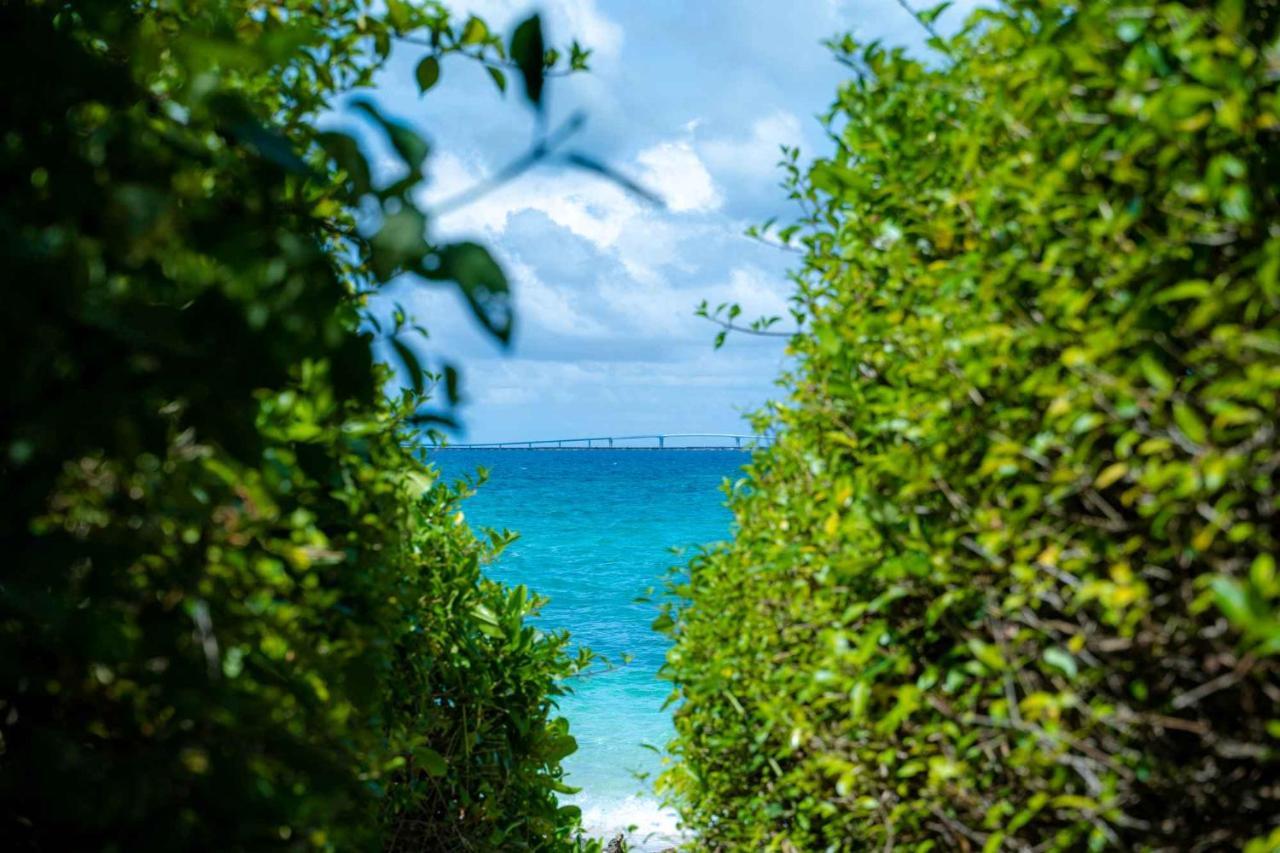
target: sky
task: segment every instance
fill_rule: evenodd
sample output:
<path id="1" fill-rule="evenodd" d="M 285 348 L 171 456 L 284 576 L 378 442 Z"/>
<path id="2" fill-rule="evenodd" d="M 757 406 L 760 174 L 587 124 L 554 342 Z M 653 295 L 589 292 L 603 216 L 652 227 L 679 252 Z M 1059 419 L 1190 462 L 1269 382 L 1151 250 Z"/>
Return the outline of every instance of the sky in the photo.
<path id="1" fill-rule="evenodd" d="M 693 314 L 698 302 L 739 302 L 746 317 L 783 315 L 791 289 L 786 273 L 798 257 L 743 237 L 745 228 L 775 215 L 783 224 L 799 216 L 780 188 L 779 145 L 799 146 L 803 161 L 831 151 L 817 116 L 829 106 L 845 73 L 820 42 L 838 34 L 919 47 L 923 34 L 895 0 L 542 0 L 465 0 L 448 4 L 458 14 L 476 13 L 503 34 L 534 10 L 541 13 L 549 44 L 578 39 L 593 50 L 590 73 L 553 79 L 546 95 L 551 124 L 581 110 L 588 119 L 572 146 L 610 164 L 664 198 L 658 208 L 591 173 L 541 166 L 468 206 L 444 213 L 432 223 L 433 239 L 474 239 L 489 247 L 507 271 L 515 295 L 516 327 L 512 345 L 505 350 L 485 335 L 452 290 L 406 280 L 388 286 L 383 306 L 396 301 L 430 330 L 430 340 L 417 348 L 430 360 L 449 359 L 461 370 L 463 396 L 457 440 L 479 442 L 643 433 L 748 433 L 744 414 L 784 394 L 774 383 L 785 362 L 785 339 L 731 335 L 722 350 L 712 348 L 716 327 Z M 535 126 L 514 78 L 504 98 L 478 64 L 461 57 L 445 58 L 439 85 L 420 97 L 412 73 L 423 50 L 398 47 L 373 94 L 384 110 L 420 130 L 432 143 L 424 201 L 428 206 L 490 176 L 527 147 Z M 965 14 L 954 6 L 939 23 L 954 26 Z"/>

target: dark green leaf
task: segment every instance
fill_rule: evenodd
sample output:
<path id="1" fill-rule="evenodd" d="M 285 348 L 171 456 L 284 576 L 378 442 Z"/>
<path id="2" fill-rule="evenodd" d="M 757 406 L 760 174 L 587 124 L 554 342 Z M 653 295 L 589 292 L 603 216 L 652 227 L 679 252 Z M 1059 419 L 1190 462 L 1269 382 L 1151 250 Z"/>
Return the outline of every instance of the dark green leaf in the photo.
<path id="1" fill-rule="evenodd" d="M 373 270 L 380 280 L 386 281 L 404 268 L 415 266 L 427 253 L 429 248 L 425 238 L 426 218 L 420 211 L 409 207 L 404 207 L 394 213 L 386 215 L 380 229 L 370 240 L 371 257 L 370 262 Z"/>
<path id="2" fill-rule="evenodd" d="M 505 94 L 506 88 L 506 76 L 499 68 L 490 65 L 485 68 L 499 91 Z"/>
<path id="3" fill-rule="evenodd" d="M 292 143 L 280 133 L 269 129 L 250 119 L 244 119 L 234 123 L 231 129 L 236 138 L 250 147 L 263 158 L 294 174 L 308 174 L 310 170 L 305 162 L 298 156 Z"/>
<path id="4" fill-rule="evenodd" d="M 371 173 L 366 160 L 356 140 L 347 134 L 332 132 L 323 132 L 318 138 L 321 145 L 327 153 L 347 175 L 354 195 L 363 196 L 372 191 Z"/>
<path id="5" fill-rule="evenodd" d="M 430 748 L 424 746 L 414 750 L 414 757 L 418 764 L 432 777 L 444 777 L 448 769 L 446 760 L 441 754 Z"/>
<path id="6" fill-rule="evenodd" d="M 437 266 L 427 274 L 432 278 L 454 280 L 458 285 L 474 315 L 491 334 L 504 344 L 509 343 L 512 329 L 513 311 L 508 281 L 501 268 L 486 249 L 474 242 L 461 242 L 448 245 L 439 250 Z"/>
<path id="7" fill-rule="evenodd" d="M 391 144 L 409 170 L 411 176 L 417 176 L 429 152 L 429 146 L 421 136 L 407 126 L 385 118 L 373 102 L 361 99 L 352 105 L 365 114 L 383 130 Z"/>
<path id="8" fill-rule="evenodd" d="M 545 47 L 540 18 L 536 13 L 524 21 L 517 27 L 511 38 L 509 55 L 519 68 L 522 76 L 526 98 L 537 107 L 541 109 L 544 84 L 544 71 Z"/>
<path id="9" fill-rule="evenodd" d="M 420 395 L 423 391 L 423 384 L 424 374 L 419 361 L 410 347 L 397 338 L 392 338 L 391 343 L 402 362 L 408 375 L 411 385 L 415 393 Z"/>
<path id="10" fill-rule="evenodd" d="M 433 55 L 428 55 L 421 60 L 415 69 L 415 77 L 421 94 L 425 93 L 437 83 L 440 77 L 441 69 L 438 59 Z"/>
<path id="11" fill-rule="evenodd" d="M 459 400 L 459 371 L 451 364 L 446 364 L 443 369 L 445 382 L 446 398 L 450 405 L 456 405 Z"/>

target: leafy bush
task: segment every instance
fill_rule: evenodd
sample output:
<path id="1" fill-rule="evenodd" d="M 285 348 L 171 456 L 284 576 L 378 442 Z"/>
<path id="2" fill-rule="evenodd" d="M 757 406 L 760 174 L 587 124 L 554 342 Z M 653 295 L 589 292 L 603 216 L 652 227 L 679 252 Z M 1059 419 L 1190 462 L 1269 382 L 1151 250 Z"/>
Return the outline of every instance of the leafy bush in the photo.
<path id="1" fill-rule="evenodd" d="M 927 62 L 846 39 L 832 45 L 852 72 L 827 118 L 837 152 L 803 170 L 789 154 L 792 194 L 808 212 L 797 237 L 806 253 L 794 302 L 807 326 L 791 340 L 797 366 L 782 379 L 790 395 L 758 418 L 778 435 L 730 496 L 738 527 L 734 540 L 691 563 L 666 671 L 678 690 L 676 764 L 663 781 L 708 849 L 1100 849 L 1273 849 L 1280 841 L 1280 668 L 1276 411 L 1280 389 L 1280 110 L 1276 4 L 1265 2 L 1107 4 L 1019 0 L 977 15 Z"/>
<path id="2" fill-rule="evenodd" d="M 8 357 L 0 429 L 4 486 L 0 539 L 0 845 L 7 849 L 258 849 L 271 848 L 555 849 L 575 846 L 576 814 L 557 804 L 561 759 L 575 747 L 553 705 L 561 679 L 582 665 L 565 654 L 566 636 L 540 634 L 524 622 L 538 599 L 480 578 L 480 568 L 507 540 L 478 541 L 459 511 L 463 490 L 448 487 L 408 449 L 430 381 L 405 343 L 394 341 L 421 393 L 384 399 L 391 371 L 371 358 L 372 333 L 361 331 L 367 295 L 382 281 L 407 270 L 453 280 L 499 338 L 510 328 L 505 279 L 481 247 L 428 245 L 425 215 L 411 204 L 427 145 L 414 132 L 368 109 L 406 165 L 406 176 L 377 189 L 353 137 L 316 131 L 310 120 L 334 92 L 366 82 L 395 38 L 423 29 L 440 55 L 507 56 L 476 20 L 452 23 L 439 7 L 387 2 L 380 17 L 360 2 L 209 3 L 5 3 L 0 9 L 6 130 L 0 140 L 0 223 L 6 296 L 0 331 Z M 536 67 L 521 70 L 539 86 L 543 56 L 536 18 L 522 37 L 536 46 Z M 382 211 L 371 234 L 353 228 L 355 206 Z"/>

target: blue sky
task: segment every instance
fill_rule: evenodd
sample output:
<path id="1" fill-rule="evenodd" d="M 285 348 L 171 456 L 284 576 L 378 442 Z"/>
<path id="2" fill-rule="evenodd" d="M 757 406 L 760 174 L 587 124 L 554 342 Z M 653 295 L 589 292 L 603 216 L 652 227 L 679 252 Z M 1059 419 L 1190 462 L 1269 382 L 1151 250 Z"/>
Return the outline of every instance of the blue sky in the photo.
<path id="1" fill-rule="evenodd" d="M 462 369 L 464 440 L 479 441 L 655 432 L 747 432 L 742 415 L 779 393 L 773 383 L 783 363 L 785 340 L 732 336 L 721 351 L 712 348 L 715 327 L 692 314 L 699 300 L 741 302 L 745 315 L 785 314 L 788 268 L 796 257 L 743 238 L 744 228 L 773 215 L 785 222 L 797 215 L 778 187 L 778 145 L 799 145 L 805 159 L 830 150 L 816 116 L 831 103 L 843 72 L 819 42 L 840 33 L 918 46 L 920 30 L 894 0 L 550 0 L 540 3 L 472 0 L 449 4 L 459 15 L 474 11 L 503 33 L 536 8 L 553 44 L 575 37 L 593 49 L 592 73 L 554 80 L 548 95 L 552 121 L 582 109 L 589 119 L 574 146 L 607 161 L 667 199 L 666 208 L 654 208 L 589 173 L 543 167 L 434 223 L 435 238 L 474 238 L 492 248 L 512 279 L 518 314 L 514 345 L 505 352 L 484 336 L 453 292 L 407 283 L 395 284 L 389 293 L 432 332 L 423 354 L 451 359 Z M 460 57 L 445 61 L 440 85 L 419 98 L 412 71 L 422 51 L 400 48 L 375 92 L 384 108 L 423 131 L 432 143 L 427 204 L 482 180 L 522 151 L 533 130 L 514 83 L 503 99 L 480 66 Z M 954 24 L 963 15 L 953 7 L 942 20 Z"/>

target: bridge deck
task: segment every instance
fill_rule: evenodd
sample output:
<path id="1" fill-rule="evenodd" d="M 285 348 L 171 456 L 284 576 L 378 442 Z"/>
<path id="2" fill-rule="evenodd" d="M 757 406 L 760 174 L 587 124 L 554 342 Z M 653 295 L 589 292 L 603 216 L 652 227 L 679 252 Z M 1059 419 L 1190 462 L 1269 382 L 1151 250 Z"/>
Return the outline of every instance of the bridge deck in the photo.
<path id="1" fill-rule="evenodd" d="M 647 450 L 670 449 L 675 450 L 746 449 L 768 445 L 769 436 L 738 434 L 701 433 L 670 433 L 658 434 L 603 436 L 472 443 L 449 443 L 434 446 L 430 449 L 566 449 L 640 449 Z M 693 439 L 702 440 L 711 439 L 720 440 L 720 443 L 685 443 Z"/>

